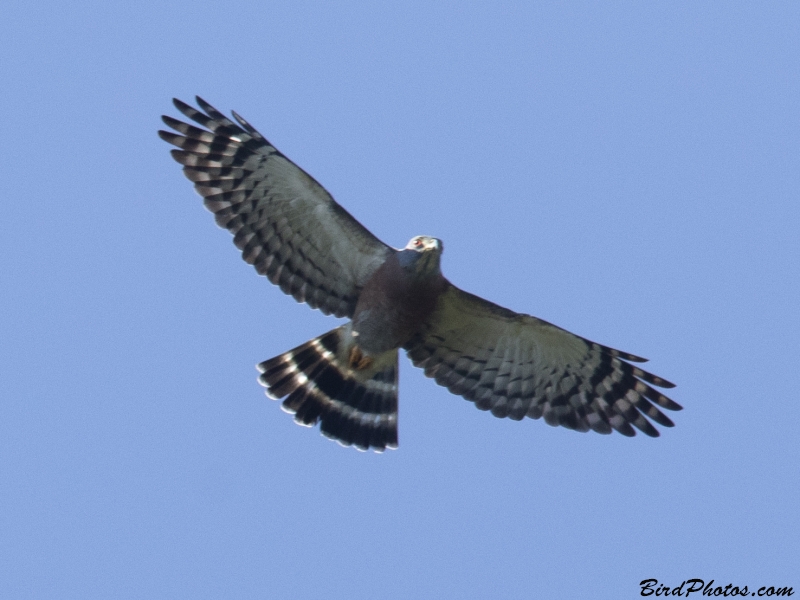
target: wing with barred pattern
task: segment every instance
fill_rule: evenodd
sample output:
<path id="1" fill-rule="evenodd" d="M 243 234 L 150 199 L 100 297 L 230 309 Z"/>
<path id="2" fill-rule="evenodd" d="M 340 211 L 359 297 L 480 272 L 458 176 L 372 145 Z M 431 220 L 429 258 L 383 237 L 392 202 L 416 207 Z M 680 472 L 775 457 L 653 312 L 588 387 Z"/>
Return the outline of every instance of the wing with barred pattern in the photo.
<path id="1" fill-rule="evenodd" d="M 540 319 L 508 310 L 450 285 L 440 298 L 437 307 L 420 331 L 405 347 L 412 362 L 441 385 L 475 403 L 479 409 L 491 411 L 495 416 L 515 419 L 543 417 L 547 423 L 581 431 L 591 430 L 606 434 L 615 430 L 626 436 L 636 435 L 633 427 L 654 438 L 660 434 L 647 418 L 669 428 L 674 423 L 655 406 L 680 411 L 682 407 L 652 387 L 671 388 L 675 385 L 629 363 L 646 361 L 642 358 L 594 343 Z"/>
<path id="2" fill-rule="evenodd" d="M 247 122 L 234 112 L 235 123 L 197 96 L 202 112 L 176 99 L 174 103 L 180 112 L 206 129 L 199 128 L 167 116 L 162 117 L 165 123 L 179 133 L 159 131 L 159 137 L 181 149 L 172 151 L 173 158 L 184 166 L 184 173 L 205 200 L 205 206 L 214 213 L 218 224 L 231 232 L 244 260 L 294 298 L 328 314 L 351 317 L 361 288 L 369 277 L 394 250 L 379 240 L 342 208 L 318 182 L 283 155 Z"/>

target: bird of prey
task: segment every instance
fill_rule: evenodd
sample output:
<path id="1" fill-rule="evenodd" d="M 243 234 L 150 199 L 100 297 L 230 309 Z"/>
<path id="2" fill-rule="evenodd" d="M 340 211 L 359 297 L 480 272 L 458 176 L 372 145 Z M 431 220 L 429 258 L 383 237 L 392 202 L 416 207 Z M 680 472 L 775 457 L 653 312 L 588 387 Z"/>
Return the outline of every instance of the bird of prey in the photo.
<path id="1" fill-rule="evenodd" d="M 440 272 L 443 243 L 432 236 L 414 236 L 402 250 L 385 245 L 341 207 L 317 181 L 287 158 L 235 111 L 235 123 L 197 96 L 199 110 L 175 98 L 174 106 L 201 128 L 164 115 L 162 121 L 176 132 L 158 131 L 161 138 L 178 148 L 170 151 L 221 227 L 228 229 L 244 260 L 286 293 L 324 313 L 350 319 L 347 323 L 259 365 L 260 381 L 271 398 L 283 399 L 282 406 L 301 425 L 312 426 L 319 422 L 322 434 L 346 446 L 379 451 L 397 447 L 398 351 L 403 348 L 412 362 L 440 385 L 498 417 L 544 419 L 547 424 L 578 430 L 635 435 L 634 427 L 652 438 L 660 434 L 648 419 L 668 428 L 674 424 L 659 408 L 679 411 L 682 407 L 654 388 L 671 388 L 675 385 L 632 364 L 646 359 L 594 343 L 540 319 L 503 308 L 453 286 Z"/>

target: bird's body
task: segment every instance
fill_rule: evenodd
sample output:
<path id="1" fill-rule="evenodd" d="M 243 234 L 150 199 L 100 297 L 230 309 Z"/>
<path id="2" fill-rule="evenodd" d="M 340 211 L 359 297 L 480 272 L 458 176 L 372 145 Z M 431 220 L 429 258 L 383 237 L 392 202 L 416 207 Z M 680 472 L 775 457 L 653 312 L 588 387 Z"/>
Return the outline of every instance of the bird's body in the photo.
<path id="1" fill-rule="evenodd" d="M 397 446 L 397 394 L 398 350 L 405 350 L 412 362 L 438 383 L 498 416 L 519 420 L 527 416 L 580 431 L 634 435 L 634 427 L 653 437 L 659 434 L 647 418 L 667 427 L 674 425 L 656 406 L 673 410 L 682 408 L 651 386 L 674 387 L 669 382 L 630 364 L 644 359 L 591 342 L 537 318 L 507 310 L 461 290 L 445 279 L 439 266 L 444 245 L 436 237 L 416 236 L 400 251 L 383 244 L 334 201 L 321 185 L 280 153 L 246 121 L 234 113 L 238 126 L 198 97 L 202 112 L 175 99 L 179 111 L 208 129 L 201 129 L 166 116 L 163 121 L 181 134 L 160 131 L 161 138 L 181 148 L 172 153 L 216 217 L 217 223 L 231 231 L 244 259 L 284 291 L 324 313 L 350 318 L 349 322 L 286 353 L 259 364 L 260 381 L 300 425 L 321 424 L 322 433 L 346 445 L 379 450 Z"/>
<path id="2" fill-rule="evenodd" d="M 352 320 L 353 332 L 357 337 L 359 346 L 364 352 L 371 354 L 399 348 L 408 342 L 434 310 L 437 298 L 448 284 L 440 272 L 441 241 L 425 236 L 420 236 L 413 239 L 405 249 L 388 257 L 369 279 L 362 290 Z M 412 247 L 418 242 L 419 248 Z"/>

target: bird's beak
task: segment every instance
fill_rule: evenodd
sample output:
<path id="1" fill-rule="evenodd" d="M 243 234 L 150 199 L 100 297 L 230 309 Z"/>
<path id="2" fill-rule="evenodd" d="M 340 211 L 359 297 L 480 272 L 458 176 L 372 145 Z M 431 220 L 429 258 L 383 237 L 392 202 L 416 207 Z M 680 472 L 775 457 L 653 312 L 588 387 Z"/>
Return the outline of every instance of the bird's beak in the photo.
<path id="1" fill-rule="evenodd" d="M 432 238 L 426 243 L 426 248 L 431 250 L 442 251 L 443 247 L 442 241 L 436 238 Z"/>

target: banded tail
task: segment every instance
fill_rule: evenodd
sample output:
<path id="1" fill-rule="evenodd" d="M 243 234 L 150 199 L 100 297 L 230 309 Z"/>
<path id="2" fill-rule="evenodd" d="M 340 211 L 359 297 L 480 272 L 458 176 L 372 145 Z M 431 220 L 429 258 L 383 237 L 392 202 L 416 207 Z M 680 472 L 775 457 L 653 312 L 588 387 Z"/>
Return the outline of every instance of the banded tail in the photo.
<path id="1" fill-rule="evenodd" d="M 276 357 L 256 365 L 260 373 L 259 382 L 267 388 L 266 394 L 275 400 L 283 398 L 282 409 L 293 415 L 298 424 L 311 427 L 320 421 L 322 434 L 346 446 L 354 445 L 359 450 L 372 449 L 381 453 L 385 448 L 396 448 L 398 444 L 397 423 L 397 390 L 398 356 L 395 349 L 366 361 L 355 346 L 354 341 L 346 326 L 342 326 Z"/>

